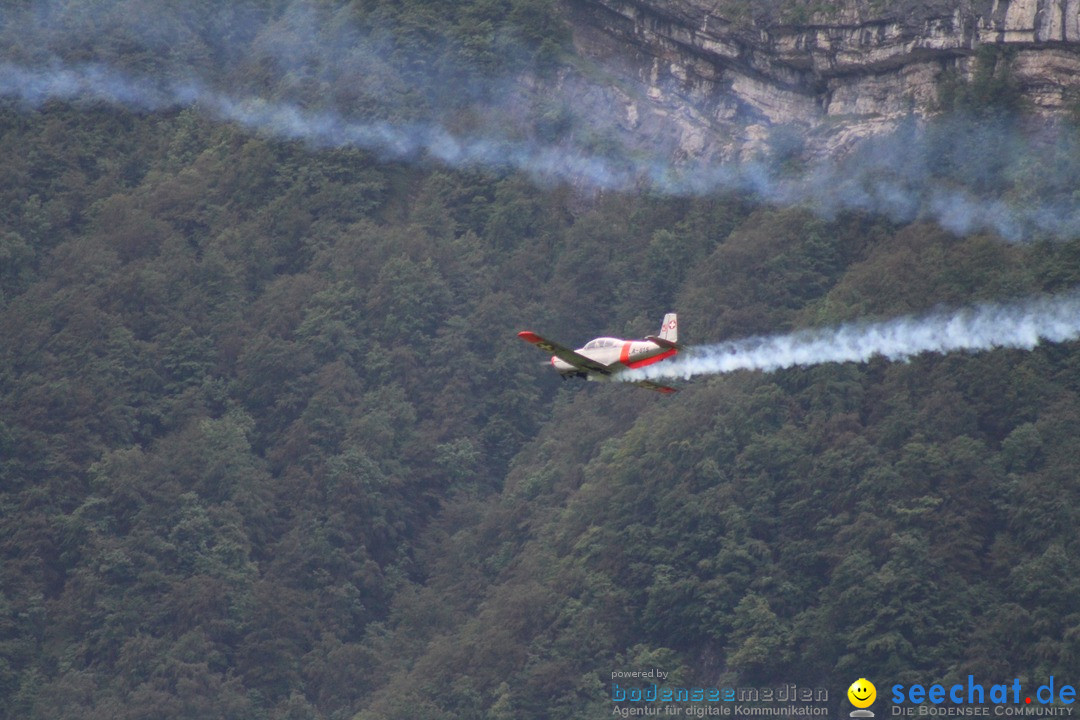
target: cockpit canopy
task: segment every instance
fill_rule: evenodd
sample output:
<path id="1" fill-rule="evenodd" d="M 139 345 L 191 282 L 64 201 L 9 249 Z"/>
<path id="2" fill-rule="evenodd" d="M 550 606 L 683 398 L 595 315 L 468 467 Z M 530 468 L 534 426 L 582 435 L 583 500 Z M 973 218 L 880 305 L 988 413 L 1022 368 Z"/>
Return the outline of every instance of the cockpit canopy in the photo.
<path id="1" fill-rule="evenodd" d="M 616 338 L 603 337 L 594 339 L 585 344 L 584 349 L 591 349 L 609 347 L 613 347 L 621 345 L 622 341 Z"/>

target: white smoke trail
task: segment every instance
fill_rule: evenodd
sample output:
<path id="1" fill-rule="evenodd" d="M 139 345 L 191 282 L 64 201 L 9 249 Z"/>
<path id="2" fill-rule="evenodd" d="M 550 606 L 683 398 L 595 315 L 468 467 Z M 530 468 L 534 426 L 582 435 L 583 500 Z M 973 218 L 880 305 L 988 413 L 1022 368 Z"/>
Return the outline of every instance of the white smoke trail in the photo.
<path id="1" fill-rule="evenodd" d="M 357 3 L 291 0 L 275 3 L 241 0 L 202 6 L 146 0 L 101 3 L 63 0 L 30 0 L 0 6 L 0 95 L 37 106 L 49 100 L 96 101 L 147 111 L 194 105 L 213 117 L 268 135 L 325 147 L 356 146 L 385 159 L 430 159 L 453 166 L 520 172 L 538 181 L 599 190 L 642 190 L 680 197 L 735 190 L 774 205 L 801 205 L 828 219 L 843 211 L 873 212 L 900 224 L 928 219 L 957 234 L 990 231 L 1011 242 L 1080 238 L 1080 206 L 1073 195 L 1080 179 L 1080 135 L 1046 129 L 1027 136 L 1006 122 L 972 118 L 902 123 L 895 133 L 869 138 L 844 157 L 784 161 L 783 128 L 776 128 L 778 143 L 757 163 L 714 163 L 688 158 L 675 162 L 676 147 L 658 145 L 682 134 L 679 126 L 640 131 L 621 125 L 625 109 L 613 84 L 643 102 L 656 89 L 635 83 L 617 69 L 610 78 L 601 67 L 579 74 L 570 64 L 565 82 L 541 80 L 530 60 L 536 48 L 509 35 L 492 47 L 503 70 L 478 72 L 450 40 L 416 43 L 407 27 Z M 140 69 L 138 75 L 122 72 L 117 63 Z M 453 3 L 447 3 L 446 19 L 451 22 Z"/>
<path id="2" fill-rule="evenodd" d="M 517 138 L 452 133 L 437 120 L 404 122 L 359 119 L 328 109 L 307 109 L 293 102 L 268 100 L 257 95 L 217 91 L 196 80 L 158 80 L 130 75 L 101 64 L 63 64 L 55 61 L 40 67 L 0 61 L 0 95 L 36 107 L 49 100 L 102 102 L 148 112 L 193 105 L 210 116 L 280 139 L 302 141 L 317 147 L 359 147 L 386 159 L 430 159 L 452 166 L 521 172 L 542 183 L 569 183 L 597 190 L 630 190 L 642 188 L 669 195 L 698 195 L 721 191 L 747 192 L 773 205 L 803 205 L 828 218 L 845 209 L 882 214 L 898 223 L 929 219 L 960 235 L 989 230 L 1012 242 L 1026 241 L 1034 237 L 1068 239 L 1080 235 L 1080 208 L 1072 199 L 1075 175 L 1080 174 L 1080 148 L 1067 144 L 1053 153 L 1056 158 L 1073 158 L 1061 170 L 1034 163 L 1034 153 L 1023 145 L 1011 151 L 1020 166 L 1046 168 L 1022 202 L 980 197 L 952 178 L 936 178 L 928 166 L 935 154 L 918 138 L 874 138 L 852 156 L 837 160 L 825 158 L 793 175 L 779 175 L 763 163 L 673 166 L 668 158 L 618 149 L 601 156 L 575 145 L 572 140 L 544 142 L 517 133 Z M 1002 129 L 967 128 L 958 123 L 942 131 L 952 145 L 1002 146 L 1019 141 Z M 974 182 L 998 182 L 1000 178 L 980 178 L 976 163 L 963 166 Z"/>
<path id="3" fill-rule="evenodd" d="M 756 337 L 691 348 L 673 360 L 619 374 L 617 378 L 624 381 L 664 378 L 689 378 L 696 375 L 725 373 L 741 369 L 768 371 L 834 362 L 863 362 L 878 356 L 893 360 L 904 360 L 923 353 L 943 353 L 960 350 L 981 351 L 997 348 L 1031 349 L 1043 341 L 1062 342 L 1080 338 L 1080 290 L 1063 295 L 1034 298 L 1012 304 L 985 304 L 948 313 L 904 317 L 877 323 L 855 323 L 782 335 Z"/>
<path id="4" fill-rule="evenodd" d="M 541 180 L 578 180 L 598 189 L 626 188 L 632 183 L 629 174 L 608 161 L 564 147 L 479 137 L 458 137 L 437 123 L 370 121 L 355 120 L 331 111 L 309 111 L 290 103 L 269 101 L 257 96 L 232 95 L 209 89 L 196 81 L 174 82 L 154 82 L 124 74 L 96 64 L 62 67 L 31 68 L 0 61 L 0 96 L 11 97 L 34 107 L 50 100 L 103 102 L 146 111 L 156 111 L 194 105 L 211 116 L 281 139 L 302 141 L 318 147 L 359 147 L 390 159 L 406 159 L 424 156 L 450 165 L 519 170 Z"/>

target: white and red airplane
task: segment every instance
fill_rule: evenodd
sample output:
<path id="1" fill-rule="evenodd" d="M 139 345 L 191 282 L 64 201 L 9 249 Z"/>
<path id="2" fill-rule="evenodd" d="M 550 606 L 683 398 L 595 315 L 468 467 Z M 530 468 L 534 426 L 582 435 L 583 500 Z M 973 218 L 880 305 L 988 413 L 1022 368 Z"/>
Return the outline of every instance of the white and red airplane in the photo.
<path id="1" fill-rule="evenodd" d="M 642 340 L 625 340 L 608 337 L 595 338 L 575 351 L 548 340 L 531 331 L 523 331 L 517 334 L 522 339 L 552 354 L 551 365 L 564 377 L 580 377 L 590 380 L 610 380 L 613 376 L 630 369 L 644 367 L 676 355 L 681 348 L 677 341 L 677 314 L 668 312 L 664 318 L 659 336 L 648 336 Z M 642 387 L 663 393 L 675 393 L 676 389 L 646 380 L 632 382 Z"/>

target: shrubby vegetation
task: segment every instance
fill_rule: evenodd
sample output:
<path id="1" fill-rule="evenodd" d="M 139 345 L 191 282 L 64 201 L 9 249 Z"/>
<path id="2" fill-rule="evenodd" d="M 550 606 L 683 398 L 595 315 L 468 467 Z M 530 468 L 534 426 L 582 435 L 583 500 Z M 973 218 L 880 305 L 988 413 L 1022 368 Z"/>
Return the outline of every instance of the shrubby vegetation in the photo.
<path id="1" fill-rule="evenodd" d="M 663 666 L 676 682 L 806 685 L 841 690 L 857 676 L 902 681 L 1077 677 L 1077 436 L 1080 431 L 1080 378 L 1075 345 L 794 370 L 772 374 L 739 373 L 695 382 L 670 399 L 624 387 L 560 385 L 536 351 L 513 338 L 525 326 L 574 340 L 651 332 L 664 310 L 679 309 L 686 341 L 697 342 L 1074 287 L 1080 277 L 1077 241 L 1010 246 L 988 236 L 956 237 L 928 224 L 895 225 L 855 213 L 824 220 L 800 209 L 761 208 L 738 196 L 686 199 L 534 187 L 520 178 L 389 163 L 354 150 L 319 151 L 250 135 L 187 110 L 150 115 L 53 103 L 34 111 L 6 104 L 0 113 L 0 540 L 0 716 L 15 718 L 585 718 L 604 713 L 611 670 Z M 443 4 L 366 7 L 404 24 Z M 467 13 L 522 14 L 530 28 L 537 5 L 472 5 Z"/>

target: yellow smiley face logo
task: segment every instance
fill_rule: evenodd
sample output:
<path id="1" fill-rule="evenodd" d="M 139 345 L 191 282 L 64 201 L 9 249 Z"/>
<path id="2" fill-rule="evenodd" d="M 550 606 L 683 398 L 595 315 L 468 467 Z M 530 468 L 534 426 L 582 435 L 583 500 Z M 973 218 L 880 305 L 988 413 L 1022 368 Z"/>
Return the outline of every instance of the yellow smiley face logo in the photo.
<path id="1" fill-rule="evenodd" d="M 847 695 L 851 704 L 857 708 L 865 708 L 871 705 L 876 698 L 876 688 L 872 683 L 864 678 L 860 678 L 851 685 L 848 690 Z"/>

